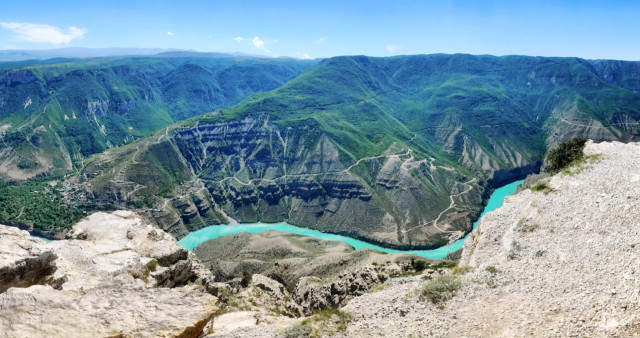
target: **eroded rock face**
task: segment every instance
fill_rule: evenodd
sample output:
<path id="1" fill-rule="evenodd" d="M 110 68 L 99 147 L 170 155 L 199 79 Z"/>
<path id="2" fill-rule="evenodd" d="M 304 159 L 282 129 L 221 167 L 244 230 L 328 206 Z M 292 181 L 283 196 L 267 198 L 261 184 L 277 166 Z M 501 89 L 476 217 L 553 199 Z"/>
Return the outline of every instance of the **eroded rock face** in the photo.
<path id="1" fill-rule="evenodd" d="M 302 277 L 291 292 L 279 281 L 260 274 L 253 274 L 250 284 L 244 289 L 238 288 L 230 290 L 237 292 L 230 296 L 227 306 L 232 312 L 236 312 L 240 309 L 249 309 L 257 313 L 262 317 L 286 316 L 291 317 L 309 316 L 320 310 L 335 307 L 342 306 L 355 297 L 365 294 L 374 286 L 384 282 L 392 276 L 397 276 L 401 270 L 398 265 L 394 264 L 384 267 L 365 266 L 350 272 L 346 272 L 335 278 L 324 280 L 314 276 Z"/>
<path id="2" fill-rule="evenodd" d="M 199 121 L 191 127 L 166 130 L 164 134 L 145 144 L 124 147 L 97 157 L 88 164 L 83 173 L 68 181 L 84 194 L 99 202 L 120 204 L 127 207 L 147 205 L 149 194 L 158 197 L 151 208 L 146 207 L 138 209 L 140 213 L 155 221 L 161 228 L 179 238 L 191 232 L 211 224 L 242 222 L 287 222 L 324 231 L 346 235 L 399 248 L 435 248 L 457 239 L 470 229 L 471 222 L 480 211 L 484 187 L 480 179 L 474 179 L 433 158 L 414 157 L 414 150 L 395 141 L 379 153 L 359 158 L 346 154 L 329 134 L 319 132 L 317 122 L 305 121 L 295 128 L 279 125 L 269 115 L 261 114 L 236 120 Z M 157 190 L 161 180 L 171 192 Z M 123 171 L 112 166 L 123 162 L 128 163 Z M 169 166 L 160 168 L 153 163 L 160 163 Z M 162 175 L 170 170 L 171 176 Z"/>
<path id="3" fill-rule="evenodd" d="M 346 234 L 400 247 L 410 246 L 435 247 L 447 243 L 449 239 L 443 237 L 440 231 L 428 226 L 449 204 L 449 200 L 432 199 L 432 190 L 444 195 L 462 193 L 460 197 L 472 203 L 481 202 L 481 192 L 476 182 L 461 176 L 442 174 L 437 166 L 427 160 L 416 160 L 408 149 L 393 145 L 382 154 L 354 162 L 342 155 L 337 145 L 327 135 L 314 133 L 317 127 L 311 121 L 296 128 L 281 128 L 264 115 L 235 121 L 198 123 L 197 127 L 181 129 L 169 134 L 170 141 L 175 144 L 186 163 L 205 185 L 211 198 L 227 215 L 241 222 L 265 221 L 270 222 L 287 221 L 293 224 L 313 227 L 323 231 Z M 439 226 L 461 234 L 466 231 L 477 210 L 453 208 L 443 215 Z M 182 211 L 183 218 L 189 215 L 188 209 Z M 386 201 L 387 209 L 380 203 L 380 199 Z"/>
<path id="4" fill-rule="evenodd" d="M 337 280 L 330 282 L 324 282 L 320 279 L 315 277 L 305 277 L 300 280 L 294 291 L 295 300 L 300 304 L 303 314 L 310 315 L 315 311 L 331 307 L 341 306 L 354 297 L 363 295 L 372 287 L 377 284 L 385 282 L 389 277 L 388 273 L 378 271 L 371 267 L 366 267 L 356 271 L 340 275 Z"/>
<path id="5" fill-rule="evenodd" d="M 109 336 L 140 337 L 155 336 L 197 337 L 215 315 L 217 299 L 211 293 L 217 293 L 211 273 L 202 267 L 195 257 L 179 246 L 172 236 L 147 224 L 131 212 L 119 211 L 110 214 L 97 212 L 76 225 L 64 240 L 47 243 L 29 237 L 28 233 L 0 225 L 0 249 L 3 253 L 0 269 L 7 278 L 2 279 L 4 293 L 0 293 L 0 331 L 9 337 L 38 336 L 68 337 L 73 336 Z"/>
<path id="6" fill-rule="evenodd" d="M 3 227 L 0 227 L 0 293 L 5 292 L 8 288 L 15 287 L 26 287 L 37 284 L 45 284 L 56 270 L 55 260 L 57 256 L 53 251 L 44 247 L 42 240 L 31 238 L 27 232 L 13 227 Z"/>

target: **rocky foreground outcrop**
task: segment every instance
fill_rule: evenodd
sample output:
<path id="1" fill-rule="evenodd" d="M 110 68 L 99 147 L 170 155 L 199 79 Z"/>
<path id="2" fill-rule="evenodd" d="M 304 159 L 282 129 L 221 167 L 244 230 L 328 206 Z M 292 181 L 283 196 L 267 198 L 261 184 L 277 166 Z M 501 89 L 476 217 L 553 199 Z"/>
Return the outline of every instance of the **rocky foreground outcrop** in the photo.
<path id="1" fill-rule="evenodd" d="M 51 282 L 51 276 L 57 268 L 54 262 L 57 258 L 57 255 L 43 246 L 42 241 L 32 240 L 27 240 L 29 234 L 16 228 L 2 226 L 0 229 L 0 293 L 4 292 L 11 287 L 27 287 L 31 285 L 49 283 Z"/>
<path id="2" fill-rule="evenodd" d="M 638 265 L 640 254 L 640 143 L 625 144 L 614 142 L 597 144 L 588 143 L 584 153 L 591 157 L 585 163 L 571 169 L 569 174 L 559 174 L 543 181 L 551 188 L 537 192 L 526 190 L 506 199 L 503 207 L 486 215 L 465 243 L 460 265 L 472 270 L 459 278 L 462 284 L 455 297 L 439 304 L 419 300 L 416 291 L 426 283 L 415 279 L 406 283 L 391 282 L 386 290 L 354 299 L 344 310 L 352 312 L 353 318 L 346 331 L 346 336 L 465 336 L 469 337 L 508 336 L 548 336 L 627 337 L 640 335 L 640 303 Z"/>
<path id="3" fill-rule="evenodd" d="M 0 225 L 0 337 L 44 336 L 51 337 L 111 336 L 126 337 L 198 337 L 212 320 L 217 308 L 216 288 L 211 273 L 202 267 L 192 254 L 180 247 L 172 236 L 145 223 L 132 212 L 117 211 L 110 214 L 96 213 L 74 226 L 67 239 L 47 243 L 15 228 Z"/>

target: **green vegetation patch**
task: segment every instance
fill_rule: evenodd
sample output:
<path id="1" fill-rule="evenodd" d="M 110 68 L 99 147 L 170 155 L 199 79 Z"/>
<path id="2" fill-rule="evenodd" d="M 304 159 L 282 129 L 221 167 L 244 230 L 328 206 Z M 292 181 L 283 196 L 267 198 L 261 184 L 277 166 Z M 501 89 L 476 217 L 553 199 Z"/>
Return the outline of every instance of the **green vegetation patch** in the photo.
<path id="1" fill-rule="evenodd" d="M 532 232 L 538 228 L 539 228 L 539 224 L 536 223 L 531 225 L 527 224 L 522 225 L 518 230 L 519 232 L 523 233 Z"/>
<path id="2" fill-rule="evenodd" d="M 281 336 L 284 338 L 299 338 L 310 337 L 312 332 L 311 326 L 307 325 L 297 324 L 287 328 L 282 332 Z"/>
<path id="3" fill-rule="evenodd" d="M 417 272 L 421 272 L 427 268 L 430 264 L 424 260 L 416 260 L 412 258 L 410 262 L 413 269 Z"/>
<path id="4" fill-rule="evenodd" d="M 242 272 L 242 276 L 240 284 L 244 287 L 248 287 L 252 280 L 252 276 L 254 275 L 246 270 L 243 270 Z"/>
<path id="5" fill-rule="evenodd" d="M 30 182 L 22 185 L 12 184 L 6 184 L 0 185 L 0 223 L 29 228 L 34 234 L 45 237 L 51 237 L 55 234 L 65 229 L 68 229 L 83 217 L 83 211 L 78 207 L 66 204 L 63 200 L 63 196 L 59 191 L 62 187 L 59 185 L 53 187 L 47 183 L 41 182 Z"/>
<path id="6" fill-rule="evenodd" d="M 330 307 L 319 311 L 309 318 L 302 321 L 300 326 L 307 326 L 310 333 L 307 335 L 310 337 L 332 336 L 339 332 L 345 331 L 349 322 L 351 321 L 352 317 L 350 313 L 343 311 L 336 307 Z M 298 327 L 296 330 L 300 332 L 308 330 Z"/>
<path id="7" fill-rule="evenodd" d="M 587 139 L 585 138 L 576 138 L 562 143 L 550 151 L 546 158 L 550 165 L 547 170 L 552 173 L 556 173 L 577 161 L 581 160 L 584 157 L 583 152 Z"/>
<path id="8" fill-rule="evenodd" d="M 422 299 L 428 300 L 435 304 L 445 301 L 454 297 L 462 284 L 458 276 L 440 276 L 433 279 L 426 283 L 420 290 L 420 294 Z"/>
<path id="9" fill-rule="evenodd" d="M 460 266 L 456 266 L 451 269 L 451 270 L 453 274 L 457 276 L 464 275 L 473 270 L 474 268 L 470 266 L 458 267 Z"/>
<path id="10" fill-rule="evenodd" d="M 553 189 L 549 186 L 547 181 L 539 181 L 529 188 L 534 192 L 541 192 L 545 194 L 546 195 L 552 191 Z"/>
<path id="11" fill-rule="evenodd" d="M 492 274 L 496 274 L 500 272 L 501 271 L 494 266 L 489 266 L 485 268 L 485 272 L 486 271 Z"/>

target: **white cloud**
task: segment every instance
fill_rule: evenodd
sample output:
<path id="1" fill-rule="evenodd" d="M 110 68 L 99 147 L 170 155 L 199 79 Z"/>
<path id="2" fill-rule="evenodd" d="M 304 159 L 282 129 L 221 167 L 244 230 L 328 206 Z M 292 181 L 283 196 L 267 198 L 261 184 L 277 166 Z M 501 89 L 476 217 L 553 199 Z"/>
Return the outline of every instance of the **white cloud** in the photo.
<path id="1" fill-rule="evenodd" d="M 240 42 L 244 41 L 244 38 L 240 37 L 235 37 L 234 40 L 238 42 Z"/>
<path id="2" fill-rule="evenodd" d="M 386 45 L 385 48 L 387 51 L 392 53 L 397 51 L 401 49 L 401 47 L 397 45 L 393 45 L 389 44 L 390 45 Z"/>
<path id="3" fill-rule="evenodd" d="M 308 60 L 313 59 L 309 54 L 305 53 L 303 53 L 297 52 L 296 55 L 297 56 L 302 59 L 306 59 Z"/>
<path id="4" fill-rule="evenodd" d="M 323 43 L 328 40 L 328 37 L 322 37 L 318 38 L 315 42 L 316 44 L 320 44 Z"/>
<path id="5" fill-rule="evenodd" d="M 19 40 L 36 43 L 47 43 L 55 45 L 67 44 L 74 39 L 81 39 L 87 33 L 86 29 L 71 26 L 67 28 L 66 32 L 57 27 L 43 24 L 22 23 L 10 22 L 0 22 L 0 26 L 15 33 Z"/>
<path id="6" fill-rule="evenodd" d="M 169 36 L 173 36 L 174 35 L 173 32 L 169 31 L 167 31 L 167 35 Z"/>
<path id="7" fill-rule="evenodd" d="M 254 48 L 258 49 L 263 50 L 267 53 L 270 53 L 270 51 L 266 48 L 265 43 L 262 39 L 261 41 L 258 36 L 256 36 L 252 39 L 252 43 L 254 47 Z"/>

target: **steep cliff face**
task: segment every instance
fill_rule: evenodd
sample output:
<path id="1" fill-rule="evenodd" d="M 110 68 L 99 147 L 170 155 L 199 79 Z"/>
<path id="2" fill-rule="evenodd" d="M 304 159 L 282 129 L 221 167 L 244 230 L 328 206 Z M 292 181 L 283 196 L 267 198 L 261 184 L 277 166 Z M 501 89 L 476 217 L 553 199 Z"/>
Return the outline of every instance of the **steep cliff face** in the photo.
<path id="1" fill-rule="evenodd" d="M 5 337 L 43 336 L 58 337 L 81 336 L 156 336 L 197 337 L 211 321 L 216 311 L 216 298 L 209 293 L 218 293 L 212 275 L 168 234 L 147 224 L 132 213 L 119 211 L 111 214 L 96 213 L 76 225 L 66 239 L 46 243 L 39 239 L 31 238 L 27 232 L 0 225 L 0 250 L 3 254 L 0 263 L 0 329 Z"/>
<path id="2" fill-rule="evenodd" d="M 175 136 L 176 143 L 187 162 L 211 193 L 213 199 L 231 217 L 244 222 L 264 221 L 269 222 L 286 220 L 292 223 L 313 227 L 325 231 L 346 233 L 392 244 L 427 243 L 427 236 L 418 232 L 407 234 L 411 225 L 429 222 L 438 215 L 434 211 L 447 206 L 430 203 L 429 192 L 447 196 L 451 188 L 463 190 L 467 188 L 455 174 L 443 175 L 425 160 L 415 160 L 410 149 L 394 144 L 382 154 L 354 161 L 344 157 L 338 145 L 325 134 L 313 134 L 314 124 L 310 123 L 293 128 L 281 128 L 264 118 L 247 118 L 237 122 L 203 123 L 196 128 L 177 132 Z"/>
<path id="3" fill-rule="evenodd" d="M 73 184 L 82 187 L 94 199 L 108 204 L 116 196 L 119 203 L 134 206 L 148 196 L 164 195 L 178 198 L 165 198 L 148 209 L 148 214 L 166 229 L 178 236 L 209 223 L 234 221 L 245 222 L 270 222 L 285 221 L 330 232 L 346 234 L 389 245 L 402 246 L 433 247 L 442 245 L 464 233 L 480 208 L 481 190 L 477 180 L 458 174 L 454 169 L 435 160 L 417 159 L 413 156 L 411 148 L 394 143 L 383 154 L 353 160 L 345 156 L 339 145 L 326 134 L 313 131 L 318 127 L 310 121 L 295 128 L 283 128 L 273 123 L 266 116 L 226 122 L 199 122 L 191 128 L 178 128 L 164 133 L 147 145 L 136 145 L 137 148 L 121 149 L 88 162 L 86 173 L 74 179 Z M 122 160 L 122 155 L 131 156 L 126 167 L 113 167 L 113 157 Z M 165 191 L 154 182 L 160 182 L 172 190 Z M 437 221 L 437 228 L 428 226 Z M 161 176 L 164 171 L 171 174 Z"/>
<path id="4" fill-rule="evenodd" d="M 479 213 L 483 200 L 495 187 L 537 171 L 547 150 L 558 142 L 580 135 L 601 141 L 637 139 L 640 111 L 636 106 L 640 99 L 632 80 L 639 77 L 633 65 L 621 64 L 611 73 L 581 59 L 452 55 L 424 55 L 388 58 L 342 57 L 327 59 L 276 90 L 251 96 L 234 107 L 207 114 L 171 127 L 143 141 L 89 161 L 77 182 L 91 196 L 106 204 L 134 207 L 146 206 L 148 215 L 178 237 L 207 223 L 226 222 L 282 221 L 399 247 L 435 247 L 459 238 L 471 229 L 471 222 Z M 619 83 L 613 80 L 622 76 L 628 79 Z"/>

